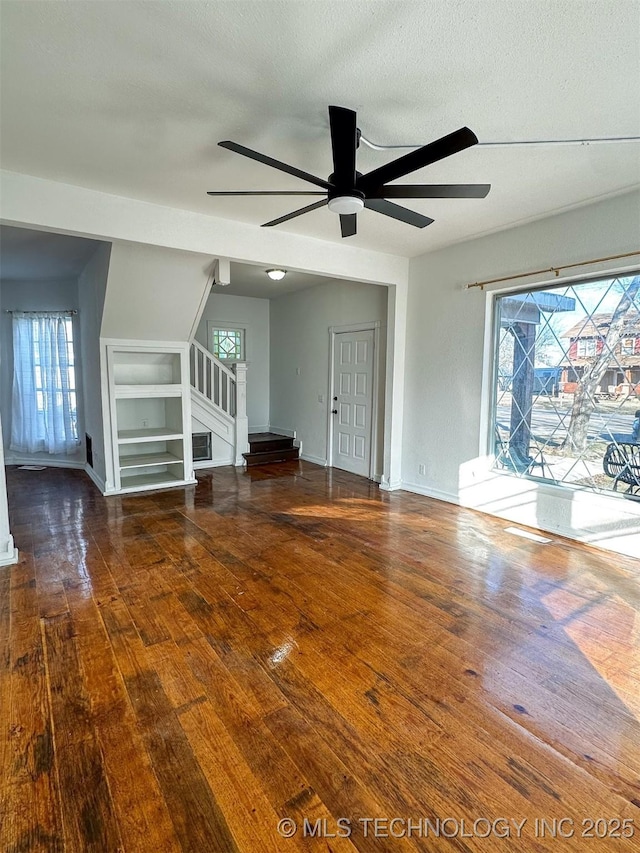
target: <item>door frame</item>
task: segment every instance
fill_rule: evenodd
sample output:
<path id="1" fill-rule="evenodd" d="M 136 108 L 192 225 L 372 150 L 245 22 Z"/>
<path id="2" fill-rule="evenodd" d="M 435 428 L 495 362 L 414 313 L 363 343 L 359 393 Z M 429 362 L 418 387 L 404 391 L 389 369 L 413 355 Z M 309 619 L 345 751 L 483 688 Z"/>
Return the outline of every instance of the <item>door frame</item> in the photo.
<path id="1" fill-rule="evenodd" d="M 349 324 L 329 327 L 329 395 L 327 411 L 327 467 L 332 467 L 334 434 L 332 410 L 333 406 L 334 388 L 335 347 L 337 334 L 354 332 L 373 331 L 373 368 L 371 425 L 369 479 L 376 480 L 376 463 L 378 436 L 379 381 L 379 360 L 380 320 L 359 323 Z M 379 475 L 376 481 L 380 481 Z"/>

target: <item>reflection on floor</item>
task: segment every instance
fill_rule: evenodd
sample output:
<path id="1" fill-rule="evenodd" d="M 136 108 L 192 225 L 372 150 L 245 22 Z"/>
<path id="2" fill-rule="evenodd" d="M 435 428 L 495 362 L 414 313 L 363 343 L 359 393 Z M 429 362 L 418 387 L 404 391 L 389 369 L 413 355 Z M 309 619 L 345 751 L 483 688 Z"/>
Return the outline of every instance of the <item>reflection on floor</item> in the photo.
<path id="1" fill-rule="evenodd" d="M 21 562 L 0 572 L 0 686 L 2 818 L 0 849 L 11 851 L 221 851 L 487 851 L 633 850 L 640 834 L 640 569 L 637 563 L 559 540 L 544 545 L 505 533 L 505 522 L 407 493 L 384 494 L 366 480 L 299 461 L 243 472 L 230 468 L 198 473 L 198 487 L 104 499 L 82 472 L 7 470 L 12 526 Z"/>

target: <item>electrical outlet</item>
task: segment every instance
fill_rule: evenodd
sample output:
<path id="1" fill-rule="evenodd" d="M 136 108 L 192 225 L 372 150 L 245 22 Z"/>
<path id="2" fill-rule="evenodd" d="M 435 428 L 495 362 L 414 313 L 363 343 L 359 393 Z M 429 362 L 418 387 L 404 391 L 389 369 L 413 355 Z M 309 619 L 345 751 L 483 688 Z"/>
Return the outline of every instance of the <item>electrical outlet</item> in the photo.
<path id="1" fill-rule="evenodd" d="M 296 369 L 296 375 L 300 376 L 301 374 L 301 369 L 302 368 L 298 367 Z"/>
<path id="2" fill-rule="evenodd" d="M 318 402 L 320 403 L 324 403 L 324 396 L 323 394 L 319 394 L 318 397 Z"/>
<path id="3" fill-rule="evenodd" d="M 424 464 L 420 464 L 418 467 L 418 471 L 420 475 L 425 475 L 426 473 L 426 467 Z"/>

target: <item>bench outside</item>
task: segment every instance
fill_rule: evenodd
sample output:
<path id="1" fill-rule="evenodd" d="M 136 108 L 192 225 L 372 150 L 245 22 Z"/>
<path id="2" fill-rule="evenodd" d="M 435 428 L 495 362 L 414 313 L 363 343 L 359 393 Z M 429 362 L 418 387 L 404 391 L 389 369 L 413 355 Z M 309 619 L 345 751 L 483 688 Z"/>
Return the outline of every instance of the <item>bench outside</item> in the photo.
<path id="1" fill-rule="evenodd" d="M 614 479 L 613 488 L 616 492 L 619 482 L 625 483 L 630 487 L 626 490 L 627 494 L 636 494 L 636 490 L 640 487 L 640 444 L 628 442 L 614 442 L 607 446 L 603 460 L 603 467 L 605 474 Z"/>

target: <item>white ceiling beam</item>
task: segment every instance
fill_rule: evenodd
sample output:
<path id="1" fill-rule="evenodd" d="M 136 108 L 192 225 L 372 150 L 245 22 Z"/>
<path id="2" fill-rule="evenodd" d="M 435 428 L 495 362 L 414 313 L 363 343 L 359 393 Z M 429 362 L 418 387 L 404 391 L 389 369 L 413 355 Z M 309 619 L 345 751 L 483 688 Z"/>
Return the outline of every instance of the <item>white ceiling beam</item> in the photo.
<path id="1" fill-rule="evenodd" d="M 409 258 L 311 238 L 276 229 L 265 229 L 249 224 L 163 206 L 71 185 L 2 170 L 0 174 L 0 219 L 8 224 L 114 241 L 120 240 L 162 246 L 225 258 L 377 284 L 407 285 Z"/>

